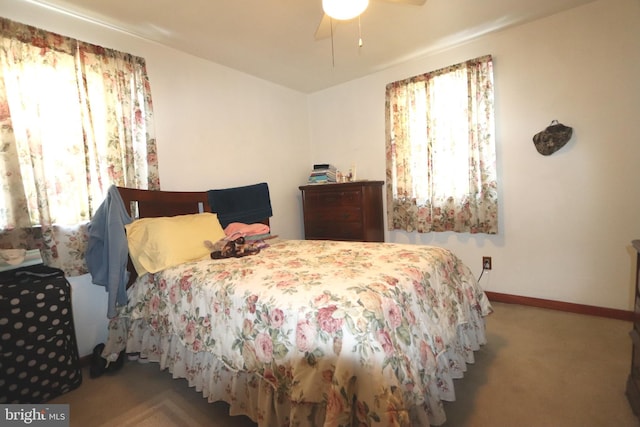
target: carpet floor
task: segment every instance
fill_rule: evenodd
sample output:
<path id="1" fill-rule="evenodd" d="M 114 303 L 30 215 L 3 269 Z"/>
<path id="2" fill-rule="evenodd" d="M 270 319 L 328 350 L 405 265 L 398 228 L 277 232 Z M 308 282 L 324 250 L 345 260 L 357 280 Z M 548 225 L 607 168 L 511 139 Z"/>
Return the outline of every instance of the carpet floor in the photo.
<path id="1" fill-rule="evenodd" d="M 631 360 L 630 322 L 509 304 L 493 303 L 495 312 L 487 318 L 487 345 L 477 352 L 475 364 L 469 365 L 464 379 L 455 381 L 456 401 L 445 403 L 448 427 L 609 427 L 640 427 L 640 421 L 634 415 L 626 399 L 625 388 Z M 168 372 L 161 372 L 156 364 L 142 364 L 128 361 L 118 373 L 90 379 L 86 369 L 81 387 L 51 401 L 51 403 L 70 403 L 71 427 L 209 426 L 214 427 L 256 427 L 247 417 L 228 417 L 228 406 L 222 402 L 210 404 L 182 379 L 173 380 Z"/>

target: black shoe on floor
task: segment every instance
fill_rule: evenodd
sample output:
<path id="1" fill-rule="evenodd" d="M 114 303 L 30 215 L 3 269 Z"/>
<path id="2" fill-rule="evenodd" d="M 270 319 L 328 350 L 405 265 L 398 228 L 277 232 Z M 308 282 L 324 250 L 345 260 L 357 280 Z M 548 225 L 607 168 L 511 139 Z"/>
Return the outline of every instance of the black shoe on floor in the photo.
<path id="1" fill-rule="evenodd" d="M 105 371 L 107 365 L 107 361 L 100 355 L 104 349 L 105 346 L 102 342 L 94 347 L 92 354 L 91 360 L 90 371 L 89 369 L 90 378 L 96 378 L 102 375 Z"/>

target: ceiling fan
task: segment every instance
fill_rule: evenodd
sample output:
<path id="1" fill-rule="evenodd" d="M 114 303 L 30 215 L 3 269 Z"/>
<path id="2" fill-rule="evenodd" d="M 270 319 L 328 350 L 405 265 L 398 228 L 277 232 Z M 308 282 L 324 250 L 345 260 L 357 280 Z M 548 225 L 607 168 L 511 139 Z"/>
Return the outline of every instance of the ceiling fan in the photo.
<path id="1" fill-rule="evenodd" d="M 317 28 L 314 39 L 319 40 L 331 37 L 333 29 L 338 22 L 351 20 L 360 16 L 368 6 L 370 0 L 323 0 L 323 6 L 324 14 Z M 382 1 L 390 3 L 397 3 L 417 6 L 421 6 L 428 0 L 373 0 L 376 1 Z M 345 6 L 349 9 L 344 10 L 340 9 Z"/>

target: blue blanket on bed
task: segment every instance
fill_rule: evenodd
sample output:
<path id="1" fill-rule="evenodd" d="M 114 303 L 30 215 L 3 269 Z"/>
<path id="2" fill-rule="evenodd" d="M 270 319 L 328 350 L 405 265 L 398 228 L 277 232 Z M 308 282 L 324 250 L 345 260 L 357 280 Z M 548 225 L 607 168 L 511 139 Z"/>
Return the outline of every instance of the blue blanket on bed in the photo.
<path id="1" fill-rule="evenodd" d="M 216 213 L 223 228 L 233 222 L 247 223 L 247 224 L 259 222 L 272 216 L 272 209 L 268 186 L 267 182 L 252 185 L 223 189 L 208 190 L 208 200 L 212 211 Z"/>

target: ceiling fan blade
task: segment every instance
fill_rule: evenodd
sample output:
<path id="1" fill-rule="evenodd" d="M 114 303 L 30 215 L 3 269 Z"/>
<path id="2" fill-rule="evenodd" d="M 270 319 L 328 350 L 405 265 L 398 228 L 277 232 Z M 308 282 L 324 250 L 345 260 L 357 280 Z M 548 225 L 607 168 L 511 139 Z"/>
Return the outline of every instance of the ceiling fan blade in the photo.
<path id="1" fill-rule="evenodd" d="M 331 30 L 332 20 L 327 14 L 323 14 L 323 16 L 319 24 L 315 33 L 315 39 L 318 40 L 329 38 L 331 35 Z M 334 27 L 337 21 L 333 21 Z"/>

